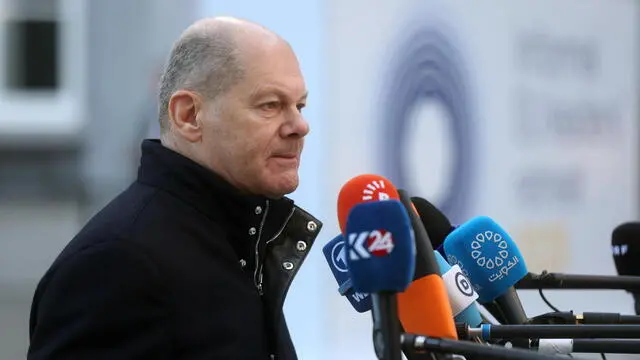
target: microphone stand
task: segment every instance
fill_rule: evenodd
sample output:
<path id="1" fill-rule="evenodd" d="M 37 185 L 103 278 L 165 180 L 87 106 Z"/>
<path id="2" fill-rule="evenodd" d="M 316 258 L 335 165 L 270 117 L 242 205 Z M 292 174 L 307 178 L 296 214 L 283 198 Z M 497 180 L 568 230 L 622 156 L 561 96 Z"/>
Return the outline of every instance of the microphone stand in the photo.
<path id="1" fill-rule="evenodd" d="M 527 323 L 528 319 L 525 314 L 522 304 L 517 293 L 515 289 L 511 287 L 503 294 L 495 299 L 494 302 L 498 307 L 504 317 L 504 322 L 508 324 L 522 324 Z"/>
<path id="2" fill-rule="evenodd" d="M 608 324 L 640 324 L 640 316 L 634 315 L 624 315 L 617 313 L 603 313 L 585 312 L 581 314 L 575 314 L 571 311 L 566 312 L 552 312 L 536 316 L 529 320 L 529 324 L 599 324 L 603 325 Z"/>
<path id="3" fill-rule="evenodd" d="M 640 354 L 640 340 L 630 339 L 532 339 L 531 344 L 531 349 L 537 349 L 539 353 L 554 354 L 589 353 L 626 354 Z"/>
<path id="4" fill-rule="evenodd" d="M 370 294 L 372 298 L 373 332 L 373 340 L 375 352 L 379 360 L 403 360 L 401 355 L 402 349 L 400 339 L 400 323 L 397 314 L 398 310 L 396 293 L 386 292 L 384 293 L 376 293 Z"/>
<path id="5" fill-rule="evenodd" d="M 438 354 L 424 351 L 418 352 L 414 350 L 409 351 L 406 349 L 402 349 L 403 352 L 407 360 L 451 360 L 451 357 L 443 354 Z M 373 332 L 374 330 L 374 351 L 375 349 L 376 340 L 375 335 L 375 331 L 382 330 L 378 320 L 380 316 L 379 312 L 374 311 L 372 307 L 371 313 L 372 317 L 372 321 L 374 325 Z M 399 319 L 396 319 L 397 324 L 399 330 L 399 334 L 405 332 Z M 376 297 L 372 297 L 372 299 Z"/>

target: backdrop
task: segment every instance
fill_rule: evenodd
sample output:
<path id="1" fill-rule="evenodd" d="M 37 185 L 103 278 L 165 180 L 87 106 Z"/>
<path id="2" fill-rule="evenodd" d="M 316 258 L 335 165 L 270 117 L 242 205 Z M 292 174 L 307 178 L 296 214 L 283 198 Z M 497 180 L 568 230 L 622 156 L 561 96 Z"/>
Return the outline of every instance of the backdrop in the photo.
<path id="1" fill-rule="evenodd" d="M 332 198 L 351 176 L 372 172 L 388 176 L 394 184 L 435 202 L 452 220 L 459 223 L 478 215 L 490 216 L 509 231 L 521 249 L 529 269 L 591 274 L 615 274 L 610 248 L 611 230 L 621 222 L 637 218 L 638 59 L 637 1 L 580 0 L 514 1 L 501 0 L 479 1 L 449 0 L 445 1 L 379 0 L 375 7 L 365 0 L 327 0 L 326 30 L 328 48 L 326 58 L 328 128 L 330 132 L 328 194 Z M 336 314 L 329 343 L 341 344 L 342 358 L 372 358 L 369 315 L 358 315 L 331 289 L 326 290 L 330 314 Z M 633 312 L 631 297 L 623 292 L 555 292 L 546 293 L 551 302 L 562 310 Z M 521 291 L 526 312 L 531 316 L 550 311 L 535 292 Z M 324 231 L 337 228 L 334 215 Z"/>

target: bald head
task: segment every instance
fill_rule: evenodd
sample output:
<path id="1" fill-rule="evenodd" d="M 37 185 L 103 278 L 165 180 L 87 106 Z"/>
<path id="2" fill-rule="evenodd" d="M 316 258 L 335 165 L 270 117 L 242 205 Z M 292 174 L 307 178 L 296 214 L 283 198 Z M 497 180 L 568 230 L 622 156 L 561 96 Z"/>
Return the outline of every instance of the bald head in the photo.
<path id="1" fill-rule="evenodd" d="M 181 89 L 186 89 L 198 92 L 208 100 L 214 100 L 242 79 L 250 58 L 249 53 L 257 46 L 277 42 L 285 42 L 278 35 L 258 24 L 245 20 L 229 17 L 218 17 L 199 20 L 186 29 L 174 45 L 161 78 L 159 93 L 159 119 L 162 136 L 169 130 L 170 126 L 168 110 L 171 97 L 174 92 Z"/>
<path id="2" fill-rule="evenodd" d="M 160 94 L 160 116 L 162 145 L 213 171 L 242 192 L 277 198 L 294 191 L 298 184 L 298 170 L 305 137 L 309 131 L 309 126 L 301 112 L 307 102 L 307 89 L 297 58 L 291 46 L 277 35 L 262 26 L 246 21 L 227 17 L 201 20 L 186 29 L 174 46 L 162 79 Z"/>

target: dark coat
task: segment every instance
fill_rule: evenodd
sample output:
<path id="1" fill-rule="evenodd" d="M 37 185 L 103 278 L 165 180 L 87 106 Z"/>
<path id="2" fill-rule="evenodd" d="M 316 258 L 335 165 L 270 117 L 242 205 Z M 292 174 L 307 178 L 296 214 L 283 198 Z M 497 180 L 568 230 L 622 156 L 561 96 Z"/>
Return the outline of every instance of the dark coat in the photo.
<path id="1" fill-rule="evenodd" d="M 264 197 L 243 195 L 209 170 L 150 139 L 142 143 L 142 158 L 137 180 L 96 215 L 65 248 L 38 284 L 31 307 L 29 360 L 50 359 L 115 359 L 297 359 L 284 318 L 282 307 L 289 287 L 321 228 L 321 222 L 293 204 L 291 199 L 270 200 Z"/>

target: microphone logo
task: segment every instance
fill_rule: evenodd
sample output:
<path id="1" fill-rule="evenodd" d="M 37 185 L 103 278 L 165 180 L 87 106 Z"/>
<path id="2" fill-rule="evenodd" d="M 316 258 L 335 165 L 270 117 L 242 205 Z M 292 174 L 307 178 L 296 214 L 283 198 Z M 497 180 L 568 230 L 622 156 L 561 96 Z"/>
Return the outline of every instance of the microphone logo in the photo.
<path id="1" fill-rule="evenodd" d="M 462 272 L 457 272 L 455 275 L 455 283 L 457 287 L 463 295 L 470 297 L 474 296 L 474 290 L 469 281 L 463 274 Z"/>
<path id="2" fill-rule="evenodd" d="M 475 239 L 471 244 L 472 251 L 471 256 L 476 262 L 478 266 L 491 270 L 497 267 L 502 266 L 509 255 L 507 242 L 503 239 L 501 234 L 490 231 L 483 231 L 485 232 L 476 234 Z M 497 254 L 483 256 L 482 249 L 486 243 L 493 243 L 497 245 L 498 249 Z"/>
<path id="3" fill-rule="evenodd" d="M 465 268 L 462 262 L 458 260 L 456 256 L 449 254 L 447 256 L 447 262 L 453 266 L 457 266 L 468 281 L 470 277 L 468 270 Z M 476 292 L 481 291 L 483 287 L 477 284 L 474 284 L 473 287 Z M 456 284 L 459 288 L 462 287 L 458 285 L 458 280 L 456 276 Z"/>
<path id="4" fill-rule="evenodd" d="M 394 242 L 391 233 L 384 230 L 376 230 L 371 233 L 368 240 L 368 249 L 370 253 L 376 256 L 385 256 L 391 253 L 394 247 Z"/>
<path id="5" fill-rule="evenodd" d="M 616 256 L 625 256 L 628 251 L 628 245 L 624 244 L 622 245 L 613 245 L 612 247 L 613 255 Z"/>
<path id="6" fill-rule="evenodd" d="M 384 230 L 374 230 L 370 232 L 353 233 L 349 234 L 348 239 L 351 248 L 349 252 L 350 260 L 369 259 L 373 255 L 379 257 L 389 255 L 393 250 L 395 246 L 391 232 Z"/>
<path id="7" fill-rule="evenodd" d="M 346 273 L 348 271 L 346 263 L 346 252 L 344 246 L 344 241 L 339 241 L 332 247 L 331 254 L 331 258 L 333 267 L 340 272 Z"/>
<path id="8" fill-rule="evenodd" d="M 382 201 L 383 200 L 387 200 L 391 198 L 385 191 L 385 182 L 382 180 L 373 180 L 363 189 L 362 194 L 362 201 L 378 200 Z"/>

